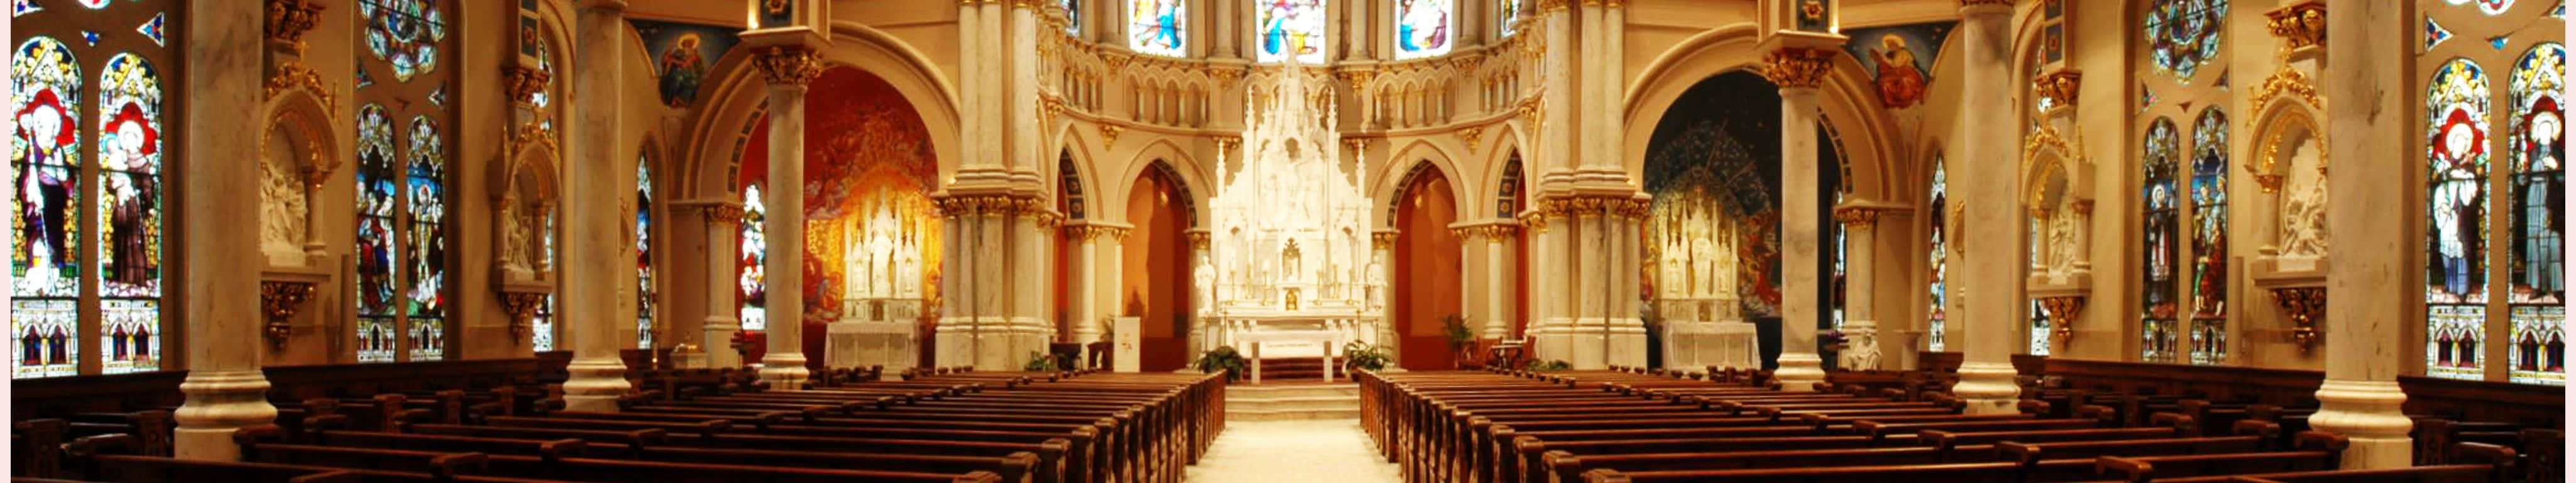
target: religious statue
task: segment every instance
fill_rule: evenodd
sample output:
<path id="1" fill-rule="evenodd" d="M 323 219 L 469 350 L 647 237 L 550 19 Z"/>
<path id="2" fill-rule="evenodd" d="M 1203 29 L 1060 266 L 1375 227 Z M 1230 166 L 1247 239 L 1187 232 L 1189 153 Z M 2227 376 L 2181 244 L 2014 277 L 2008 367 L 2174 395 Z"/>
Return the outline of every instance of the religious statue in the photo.
<path id="1" fill-rule="evenodd" d="M 2324 256 L 2327 244 L 2326 217 L 2326 195 L 2324 182 L 2306 183 L 2290 195 L 2284 210 L 2280 252 L 2286 255 L 2299 256 Z"/>
<path id="2" fill-rule="evenodd" d="M 301 177 L 294 160 L 271 155 L 262 165 L 262 245 L 264 250 L 273 253 L 299 252 L 306 237 L 307 206 Z"/>
<path id="3" fill-rule="evenodd" d="M 2071 271 L 2075 260 L 2078 256 L 2076 241 L 2078 227 L 2074 220 L 2077 216 L 2072 210 L 2061 208 L 2051 216 L 2048 234 L 2049 269 L 2053 272 L 2066 272 Z"/>
<path id="4" fill-rule="evenodd" d="M 528 221 L 529 215 L 521 212 L 528 211 L 523 207 L 507 207 L 514 201 L 505 198 L 502 228 L 504 236 L 502 258 L 504 265 L 504 270 L 514 276 L 533 277 L 534 269 L 532 264 L 534 243 L 531 239 L 533 228 Z"/>

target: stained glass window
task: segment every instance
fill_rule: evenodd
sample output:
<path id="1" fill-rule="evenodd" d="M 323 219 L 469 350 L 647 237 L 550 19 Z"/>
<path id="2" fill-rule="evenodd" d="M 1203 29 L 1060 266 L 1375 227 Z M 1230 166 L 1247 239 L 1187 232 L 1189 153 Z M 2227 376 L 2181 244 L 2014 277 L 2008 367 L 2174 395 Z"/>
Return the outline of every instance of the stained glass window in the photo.
<path id="1" fill-rule="evenodd" d="M 159 299 L 161 295 L 162 232 L 160 167 L 161 163 L 162 90 L 158 73 L 146 59 L 132 54 L 119 54 L 110 58 L 100 76 L 100 132 L 97 156 L 101 173 L 99 209 L 105 211 L 98 225 L 102 263 L 101 278 L 103 335 L 102 373 L 112 374 L 158 370 L 160 357 Z"/>
<path id="2" fill-rule="evenodd" d="M 2564 206 L 2562 106 L 2565 50 L 2561 44 L 2543 43 L 2522 54 L 2507 85 L 2515 111 L 2509 118 L 2511 138 L 2506 141 L 2514 171 L 2511 178 L 2512 208 L 2509 234 L 2513 237 L 2510 312 L 2512 342 L 2510 378 L 2513 382 L 2564 384 L 2563 341 L 2565 275 L 2564 271 L 2565 215 L 2557 210 Z"/>
<path id="3" fill-rule="evenodd" d="M 532 347 L 539 352 L 555 350 L 556 326 L 554 317 L 555 294 L 550 292 L 545 295 L 544 300 L 532 318 Z M 551 270 L 555 266 L 556 254 L 555 214 L 550 212 L 543 217 L 543 226 L 541 234 L 541 253 L 544 270 Z"/>
<path id="4" fill-rule="evenodd" d="M 2037 356 L 2046 356 L 2051 354 L 2053 330 L 2051 326 L 2053 322 L 2041 303 L 2035 299 L 2027 301 L 2029 329 L 2027 354 Z"/>
<path id="5" fill-rule="evenodd" d="M 409 142 L 408 183 L 405 202 L 408 209 L 404 230 L 406 235 L 410 286 L 407 292 L 410 354 L 412 360 L 436 360 L 442 358 L 444 344 L 443 331 L 446 246 L 444 220 L 444 159 L 439 127 L 427 117 L 414 117 L 410 123 Z"/>
<path id="6" fill-rule="evenodd" d="M 389 63 L 397 81 L 408 81 L 415 76 L 435 70 L 446 31 L 445 21 L 434 0 L 362 0 L 358 2 L 358 14 L 366 22 L 362 41 L 375 58 Z"/>
<path id="7" fill-rule="evenodd" d="M 360 362 L 391 362 L 396 360 L 395 297 L 398 285 L 395 273 L 400 247 L 394 241 L 399 189 L 395 171 L 393 122 L 382 105 L 370 103 L 359 108 L 357 126 L 358 233 L 356 238 L 358 295 L 357 299 L 358 337 L 357 357 Z"/>
<path id="8" fill-rule="evenodd" d="M 1444 55 L 1452 49 L 1452 28 L 1453 0 L 1396 0 L 1394 16 L 1396 33 L 1396 59 L 1406 59 Z"/>
<path id="9" fill-rule="evenodd" d="M 550 41 L 540 34 L 536 43 L 536 64 L 538 71 L 544 75 L 545 84 L 533 94 L 531 105 L 535 108 L 540 129 L 547 132 L 553 132 L 555 114 L 549 110 L 553 88 L 557 85 L 554 65 L 552 61 Z"/>
<path id="10" fill-rule="evenodd" d="M 764 219 L 766 210 L 760 185 L 755 184 L 745 187 L 743 204 L 744 214 L 740 229 L 740 248 L 738 266 L 738 283 L 740 302 L 739 317 L 742 329 L 747 332 L 759 332 L 765 330 L 765 293 L 763 289 L 766 252 Z"/>
<path id="11" fill-rule="evenodd" d="M 2446 3 L 2453 5 L 2467 5 L 2474 4 L 2483 13 L 2489 15 L 2500 15 L 2509 10 L 2516 0 L 2445 0 Z"/>
<path id="12" fill-rule="evenodd" d="M 1067 33 L 1079 36 L 1082 30 L 1082 21 L 1081 0 L 1059 0 L 1059 5 L 1066 17 L 1065 29 Z"/>
<path id="13" fill-rule="evenodd" d="M 2217 108 L 2205 108 L 2197 118 L 2192 129 L 2191 227 L 2192 299 L 2191 362 L 2195 364 L 2217 364 L 2226 359 L 2224 335 L 2227 312 L 2227 292 L 2229 285 L 2227 273 L 2227 200 L 2228 130 L 2226 114 Z"/>
<path id="14" fill-rule="evenodd" d="M 82 88 L 81 66 L 69 46 L 51 37 L 35 36 L 18 45 L 11 60 L 14 124 L 12 172 L 15 184 L 12 194 L 19 214 L 12 219 L 17 236 L 12 245 L 12 334 L 19 347 L 13 354 L 13 378 L 76 375 L 79 356 L 79 301 L 82 274 L 80 220 L 82 205 L 79 173 L 81 128 L 78 118 Z"/>
<path id="15" fill-rule="evenodd" d="M 2444 64 L 2436 70 L 2425 100 L 2428 116 L 2427 165 L 2429 173 L 2427 265 L 2428 342 L 2439 346 L 2427 351 L 2429 376 L 2482 379 L 2483 354 L 2474 348 L 2482 342 L 2485 307 L 2487 220 L 2485 178 L 2488 165 L 2487 139 L 2490 92 L 2483 70 L 2475 63 L 2462 58 Z"/>
<path id="16" fill-rule="evenodd" d="M 2149 54 L 2156 71 L 2173 76 L 2180 82 L 2189 83 L 2202 65 L 2217 57 L 2220 52 L 2229 0 L 2155 0 L 2144 15 L 2144 39 L 2148 44 Z"/>
<path id="17" fill-rule="evenodd" d="M 2148 361 L 2173 362 L 2175 355 L 2177 304 L 2175 257 L 2180 256 L 2178 219 L 2181 200 L 2177 185 L 2179 145 L 2179 135 L 2174 123 L 2168 118 L 2159 117 L 2152 122 L 2145 136 L 2144 180 L 2141 193 L 2143 210 L 2142 291 L 2143 358 Z"/>
<path id="18" fill-rule="evenodd" d="M 1324 63 L 1326 45 L 1324 0 L 1251 0 L 1256 9 L 1257 46 L 1255 60 L 1259 62 L 1281 62 L 1293 58 L 1298 64 L 1313 65 Z"/>
<path id="19" fill-rule="evenodd" d="M 1507 37 L 1517 33 L 1520 9 L 1523 0 L 1496 0 L 1497 6 L 1498 36 Z"/>
<path id="20" fill-rule="evenodd" d="M 1928 205 L 1930 249 L 1928 327 L 1928 351 L 1945 351 L 1946 294 L 1946 230 L 1947 226 L 1946 171 L 1942 156 L 1936 153 L 1932 161 L 1933 171 Z"/>
<path id="21" fill-rule="evenodd" d="M 1128 32 L 1130 49 L 1139 53 L 1170 57 L 1180 57 L 1186 55 L 1186 25 L 1188 19 L 1186 5 L 1182 0 L 1125 0 L 1129 2 L 1128 15 Z"/>
<path id="22" fill-rule="evenodd" d="M 653 183 L 651 173 L 651 160 L 649 154 L 639 155 L 636 173 L 635 242 L 637 257 L 638 291 L 636 328 L 638 349 L 650 349 L 654 347 L 655 291 L 655 269 L 652 256 L 652 231 Z"/>

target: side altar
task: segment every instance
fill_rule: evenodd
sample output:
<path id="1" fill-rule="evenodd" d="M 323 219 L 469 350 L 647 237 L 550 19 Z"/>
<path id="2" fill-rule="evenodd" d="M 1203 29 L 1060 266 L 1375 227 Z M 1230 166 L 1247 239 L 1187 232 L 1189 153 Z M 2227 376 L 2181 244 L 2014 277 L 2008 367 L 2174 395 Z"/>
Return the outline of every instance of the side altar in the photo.
<path id="1" fill-rule="evenodd" d="M 1206 248 L 1194 263 L 1195 316 L 1192 339 L 1200 352 L 1224 345 L 1249 352 L 1248 342 L 1263 341 L 1265 357 L 1314 357 L 1340 352 L 1336 344 L 1356 341 L 1372 344 L 1394 337 L 1385 320 L 1386 253 L 1374 249 L 1370 202 L 1360 190 L 1358 159 L 1341 156 L 1339 137 L 1328 123 L 1335 118 L 1332 91 L 1318 88 L 1326 71 L 1290 63 L 1264 74 L 1269 82 L 1247 82 L 1249 103 L 1240 159 L 1218 158 L 1219 187 L 1212 197 Z"/>

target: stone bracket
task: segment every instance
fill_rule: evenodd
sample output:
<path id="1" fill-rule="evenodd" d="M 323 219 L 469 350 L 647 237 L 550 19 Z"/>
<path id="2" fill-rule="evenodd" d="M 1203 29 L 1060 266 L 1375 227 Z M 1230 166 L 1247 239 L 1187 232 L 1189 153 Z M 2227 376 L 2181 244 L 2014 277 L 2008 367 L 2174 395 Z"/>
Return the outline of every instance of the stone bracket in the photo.
<path id="1" fill-rule="evenodd" d="M 269 269 L 261 274 L 260 293 L 262 313 L 265 318 L 262 333 L 271 345 L 272 350 L 284 350 L 292 332 L 290 320 L 298 313 L 320 284 L 329 278 L 329 274 L 317 271 Z"/>

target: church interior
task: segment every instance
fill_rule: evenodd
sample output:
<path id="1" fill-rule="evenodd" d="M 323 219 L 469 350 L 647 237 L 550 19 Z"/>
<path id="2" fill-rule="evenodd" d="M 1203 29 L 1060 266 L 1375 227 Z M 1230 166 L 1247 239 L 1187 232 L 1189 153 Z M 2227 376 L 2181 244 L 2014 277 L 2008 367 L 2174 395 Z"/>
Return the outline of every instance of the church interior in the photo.
<path id="1" fill-rule="evenodd" d="M 2565 480 L 2564 0 L 10 0 L 11 268 L 8 272 L 12 481 L 169 482 L 1591 482 L 2556 482 Z"/>

